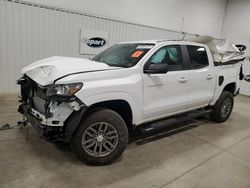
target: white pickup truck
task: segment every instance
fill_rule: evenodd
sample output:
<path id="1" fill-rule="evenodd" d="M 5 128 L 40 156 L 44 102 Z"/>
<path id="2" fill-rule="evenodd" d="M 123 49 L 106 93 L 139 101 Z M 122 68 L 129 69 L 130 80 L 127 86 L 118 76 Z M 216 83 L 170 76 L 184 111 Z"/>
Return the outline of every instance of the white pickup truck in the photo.
<path id="1" fill-rule="evenodd" d="M 220 54 L 206 44 L 187 41 L 156 40 L 152 41 L 129 42 L 117 44 L 100 53 L 90 60 L 88 59 L 65 57 L 53 57 L 38 61 L 22 69 L 23 77 L 17 81 L 21 86 L 21 96 L 19 111 L 25 118 L 22 124 L 31 123 L 44 138 L 49 139 L 63 140 L 71 144 L 73 151 L 79 159 L 89 164 L 100 165 L 109 164 L 120 156 L 127 146 L 129 137 L 128 130 L 136 126 L 153 124 L 165 121 L 177 115 L 205 111 L 210 114 L 211 119 L 217 122 L 223 122 L 228 119 L 232 111 L 234 103 L 233 97 L 239 93 L 239 77 L 242 73 L 240 63 L 241 59 L 237 58 L 223 63 L 215 62 Z"/>

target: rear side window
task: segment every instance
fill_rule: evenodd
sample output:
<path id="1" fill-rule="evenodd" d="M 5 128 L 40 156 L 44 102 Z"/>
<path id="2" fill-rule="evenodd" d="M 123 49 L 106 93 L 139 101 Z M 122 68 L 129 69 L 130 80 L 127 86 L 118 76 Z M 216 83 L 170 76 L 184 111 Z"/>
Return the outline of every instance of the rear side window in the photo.
<path id="1" fill-rule="evenodd" d="M 193 69 L 198 69 L 203 68 L 209 65 L 206 49 L 204 47 L 198 46 L 194 46 L 188 45 L 187 47 L 190 59 L 190 68 Z"/>

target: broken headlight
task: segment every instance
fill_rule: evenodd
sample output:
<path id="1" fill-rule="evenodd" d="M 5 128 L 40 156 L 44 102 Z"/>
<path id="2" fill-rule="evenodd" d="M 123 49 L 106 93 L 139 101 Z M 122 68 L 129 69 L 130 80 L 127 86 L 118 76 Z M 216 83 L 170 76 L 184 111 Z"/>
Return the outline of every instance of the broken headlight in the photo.
<path id="1" fill-rule="evenodd" d="M 46 95 L 48 97 L 57 95 L 66 96 L 71 96 L 78 92 L 82 87 L 84 85 L 81 83 L 76 83 L 72 84 L 67 84 L 53 85 L 49 86 L 47 90 Z"/>

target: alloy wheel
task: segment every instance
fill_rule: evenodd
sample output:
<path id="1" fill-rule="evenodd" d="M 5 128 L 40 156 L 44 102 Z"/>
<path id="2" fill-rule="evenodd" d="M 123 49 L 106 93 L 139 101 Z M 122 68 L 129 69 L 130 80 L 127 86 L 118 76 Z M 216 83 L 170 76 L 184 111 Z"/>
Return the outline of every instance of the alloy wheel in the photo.
<path id="1" fill-rule="evenodd" d="M 103 157 L 108 155 L 112 153 L 116 148 L 118 144 L 119 136 L 118 132 L 114 126 L 108 123 L 104 122 L 98 122 L 91 125 L 85 130 L 83 135 L 82 138 L 82 146 L 85 151 L 90 155 L 96 157 Z"/>

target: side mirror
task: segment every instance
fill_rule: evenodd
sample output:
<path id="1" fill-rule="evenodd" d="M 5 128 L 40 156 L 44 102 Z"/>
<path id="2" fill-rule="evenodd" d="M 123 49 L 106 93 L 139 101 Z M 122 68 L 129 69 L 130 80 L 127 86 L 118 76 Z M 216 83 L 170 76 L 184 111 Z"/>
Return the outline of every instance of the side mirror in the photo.
<path id="1" fill-rule="evenodd" d="M 156 64 L 151 63 L 149 66 L 145 66 L 144 69 L 144 73 L 153 74 L 164 74 L 168 72 L 168 65 L 164 63 Z"/>

